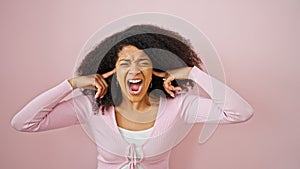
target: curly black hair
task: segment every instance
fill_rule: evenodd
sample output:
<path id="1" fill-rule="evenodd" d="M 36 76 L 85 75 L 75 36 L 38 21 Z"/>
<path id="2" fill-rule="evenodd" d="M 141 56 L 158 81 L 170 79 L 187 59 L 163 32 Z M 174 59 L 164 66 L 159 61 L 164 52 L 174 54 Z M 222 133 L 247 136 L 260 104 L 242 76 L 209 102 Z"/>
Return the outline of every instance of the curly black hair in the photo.
<path id="1" fill-rule="evenodd" d="M 157 26 L 151 25 L 134 25 L 123 31 L 114 34 L 108 37 L 98 44 L 94 49 L 90 51 L 82 61 L 77 70 L 77 75 L 82 76 L 92 74 L 102 74 L 114 69 L 118 56 L 118 52 L 125 46 L 132 45 L 144 51 L 150 58 L 153 64 L 153 69 L 157 71 L 165 71 L 189 66 L 190 67 L 196 66 L 201 69 L 202 62 L 193 49 L 193 48 L 189 41 L 174 31 L 167 30 Z M 116 76 L 112 76 L 104 80 L 109 84 L 107 93 L 103 98 L 94 100 L 94 109 L 98 111 L 101 106 L 102 110 L 102 113 L 111 106 L 116 106 L 120 104 L 122 98 L 120 88 L 116 83 Z M 148 92 L 155 91 L 163 91 L 161 92 L 156 92 L 157 96 L 163 93 L 168 97 L 170 97 L 165 91 L 163 87 L 163 79 L 152 74 L 152 85 L 149 87 Z M 186 84 L 192 84 L 187 78 L 186 80 L 174 81 L 174 86 L 183 86 Z M 83 94 L 94 96 L 96 92 L 94 90 L 82 89 Z"/>

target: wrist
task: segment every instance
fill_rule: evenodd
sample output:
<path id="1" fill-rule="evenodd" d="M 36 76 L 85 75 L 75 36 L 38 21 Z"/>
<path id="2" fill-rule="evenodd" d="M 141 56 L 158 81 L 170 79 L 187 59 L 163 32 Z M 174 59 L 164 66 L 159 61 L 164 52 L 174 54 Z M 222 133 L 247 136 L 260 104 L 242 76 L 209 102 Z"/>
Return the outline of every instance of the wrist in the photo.
<path id="1" fill-rule="evenodd" d="M 68 81 L 71 87 L 74 89 L 76 88 L 74 84 L 73 78 L 69 79 L 68 80 Z"/>
<path id="2" fill-rule="evenodd" d="M 169 76 L 170 76 L 174 79 L 188 79 L 190 73 L 193 67 L 183 67 L 185 68 L 181 68 L 173 70 L 168 72 Z"/>

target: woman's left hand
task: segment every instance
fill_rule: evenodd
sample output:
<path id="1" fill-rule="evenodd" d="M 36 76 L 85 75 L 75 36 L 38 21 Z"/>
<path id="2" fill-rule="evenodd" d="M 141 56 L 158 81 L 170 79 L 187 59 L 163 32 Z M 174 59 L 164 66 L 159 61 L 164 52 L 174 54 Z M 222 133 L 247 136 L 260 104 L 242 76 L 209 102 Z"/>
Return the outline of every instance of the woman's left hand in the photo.
<path id="1" fill-rule="evenodd" d="M 176 79 L 187 79 L 192 68 L 193 67 L 183 67 L 185 68 L 181 68 L 172 70 L 165 72 L 158 72 L 153 70 L 153 73 L 155 76 L 162 77 L 164 80 L 163 86 L 166 91 L 170 96 L 175 97 L 175 92 L 180 92 L 182 90 L 180 86 L 175 87 L 172 85 L 172 81 Z"/>

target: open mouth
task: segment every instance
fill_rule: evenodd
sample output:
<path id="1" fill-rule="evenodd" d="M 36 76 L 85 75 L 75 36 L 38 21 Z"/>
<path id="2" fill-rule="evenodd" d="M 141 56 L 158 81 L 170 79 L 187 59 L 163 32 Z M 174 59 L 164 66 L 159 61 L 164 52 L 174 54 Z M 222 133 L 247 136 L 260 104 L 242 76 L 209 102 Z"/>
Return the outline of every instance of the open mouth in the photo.
<path id="1" fill-rule="evenodd" d="M 140 79 L 129 79 L 127 82 L 129 89 L 129 93 L 134 95 L 138 95 L 141 91 L 142 87 L 142 80 Z"/>

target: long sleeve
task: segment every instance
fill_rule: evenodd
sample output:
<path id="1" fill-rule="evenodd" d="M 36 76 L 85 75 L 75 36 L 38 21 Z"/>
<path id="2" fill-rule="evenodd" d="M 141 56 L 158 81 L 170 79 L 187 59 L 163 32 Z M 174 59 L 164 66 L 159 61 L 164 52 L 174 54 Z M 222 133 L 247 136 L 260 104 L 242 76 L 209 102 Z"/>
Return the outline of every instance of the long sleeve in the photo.
<path id="1" fill-rule="evenodd" d="M 242 122 L 248 120 L 253 114 L 253 108 L 237 93 L 232 89 L 220 81 L 204 72 L 196 67 L 193 67 L 189 75 L 189 79 L 191 79 L 197 83 L 209 96 L 211 98 L 207 98 L 196 96 L 189 97 L 189 108 L 188 112 L 193 112 L 197 111 L 197 113 L 192 113 L 194 117 L 187 117 L 191 120 L 198 122 L 206 122 L 229 123 Z"/>
<path id="2" fill-rule="evenodd" d="M 21 131 L 32 132 L 48 130 L 53 129 L 65 127 L 72 125 L 79 124 L 76 114 L 73 108 L 73 103 L 72 99 L 64 100 L 65 97 L 72 92 L 72 88 L 68 81 L 64 80 L 63 82 L 41 94 L 28 103 L 28 104 L 15 115 L 11 121 L 11 125 L 17 130 Z"/>

